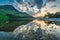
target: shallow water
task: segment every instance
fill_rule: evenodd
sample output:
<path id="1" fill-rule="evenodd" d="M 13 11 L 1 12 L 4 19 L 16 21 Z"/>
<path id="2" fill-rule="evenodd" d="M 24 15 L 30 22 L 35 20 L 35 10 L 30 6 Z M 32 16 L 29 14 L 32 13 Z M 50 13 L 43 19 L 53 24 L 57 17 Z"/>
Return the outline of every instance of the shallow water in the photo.
<path id="1" fill-rule="evenodd" d="M 30 22 L 28 24 L 22 25 L 17 28 L 13 32 L 0 32 L 0 40 L 4 40 L 5 39 L 5 40 L 13 40 L 16 39 L 16 40 L 24 40 L 24 39 L 27 40 L 30 39 L 30 40 L 33 40 L 36 39 L 37 40 L 47 39 L 47 40 L 60 40 L 60 22 L 59 21 L 58 22 L 56 20 L 54 22 L 53 21 L 43 21 L 43 20 L 37 20 L 37 19 L 34 20 Z M 50 18 L 49 20 L 51 20 Z M 55 22 L 56 21 L 56 22 Z M 39 30 L 38 30 L 39 29 Z M 53 35 L 53 36 L 52 35 Z M 31 37 L 30 37 L 31 36 Z M 51 38 L 52 37 L 52 38 Z"/>

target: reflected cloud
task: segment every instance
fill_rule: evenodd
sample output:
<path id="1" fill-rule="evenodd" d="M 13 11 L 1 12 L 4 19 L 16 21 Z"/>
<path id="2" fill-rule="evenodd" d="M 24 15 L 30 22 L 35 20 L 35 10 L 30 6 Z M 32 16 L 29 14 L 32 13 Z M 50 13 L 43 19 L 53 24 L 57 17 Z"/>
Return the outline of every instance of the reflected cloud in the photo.
<path id="1" fill-rule="evenodd" d="M 31 35 L 34 35 L 37 32 L 38 29 L 40 29 L 40 33 L 39 33 L 40 36 L 40 33 L 41 33 L 42 37 L 41 39 L 45 38 L 49 40 L 48 37 L 45 37 L 45 36 L 53 37 L 54 40 L 55 37 L 58 37 L 58 39 L 60 34 L 59 34 L 60 33 L 60 26 L 57 25 L 55 24 L 49 24 L 49 25 L 44 21 L 43 20 L 37 20 L 37 19 L 34 20 L 31 22 L 25 25 L 19 26 L 18 28 L 15 29 L 13 33 L 15 34 L 15 37 L 17 37 L 20 38 L 17 35 L 20 35 L 20 33 L 22 33 L 22 35 L 24 35 L 26 37 L 27 34 L 28 34 L 28 37 L 30 35 L 31 36 Z M 27 33 L 32 33 L 31 35 Z M 33 33 L 34 32 L 34 34 Z M 39 38 L 38 39 L 39 39 Z M 51 38 L 50 38 L 51 39 Z"/>
<path id="2" fill-rule="evenodd" d="M 40 20 L 34 20 L 33 22 L 37 24 L 35 25 L 40 25 L 40 28 L 43 30 L 45 30 L 46 27 L 44 26 L 48 25 L 44 22 L 46 21 Z"/>

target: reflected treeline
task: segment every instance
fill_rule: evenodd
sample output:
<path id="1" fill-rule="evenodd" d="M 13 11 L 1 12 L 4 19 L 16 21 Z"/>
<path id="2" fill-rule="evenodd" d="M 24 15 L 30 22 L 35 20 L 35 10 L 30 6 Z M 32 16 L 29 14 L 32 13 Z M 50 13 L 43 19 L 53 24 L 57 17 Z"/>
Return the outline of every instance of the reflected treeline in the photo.
<path id="1" fill-rule="evenodd" d="M 59 26 L 60 26 L 60 22 L 52 21 L 46 21 L 44 22 L 48 25 L 51 24 L 55 24 Z"/>
<path id="2" fill-rule="evenodd" d="M 32 21 L 30 20 L 27 21 L 23 20 L 21 21 L 8 21 L 4 23 L 4 24 L 0 26 L 0 31 L 11 32 L 17 28 L 18 26 L 27 24 L 28 23 Z"/>

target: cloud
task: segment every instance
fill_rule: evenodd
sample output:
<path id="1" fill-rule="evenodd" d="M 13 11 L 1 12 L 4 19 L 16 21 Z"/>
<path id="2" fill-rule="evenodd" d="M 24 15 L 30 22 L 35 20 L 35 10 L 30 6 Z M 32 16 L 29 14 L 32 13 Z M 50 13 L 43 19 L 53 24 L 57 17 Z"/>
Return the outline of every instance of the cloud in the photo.
<path id="1" fill-rule="evenodd" d="M 59 8 L 60 4 L 58 1 L 60 0 L 49 0 L 49 1 L 46 5 L 45 7 L 47 8 L 47 12 L 53 13 L 60 12 L 59 9 L 60 11 L 60 6 Z"/>
<path id="2" fill-rule="evenodd" d="M 15 5 L 13 5 L 17 10 L 21 12 L 25 12 L 30 15 L 34 17 L 42 16 L 43 14 L 43 16 L 47 14 L 48 12 L 53 13 L 55 13 L 59 11 L 60 9 L 60 4 L 59 6 L 60 2 L 58 5 L 58 0 L 28 0 L 30 1 L 26 0 L 23 2 L 23 1 L 20 3 L 15 0 L 15 2 L 18 2 L 13 4 Z M 22 0 L 20 0 L 20 1 L 21 1 Z"/>
<path id="3" fill-rule="evenodd" d="M 55 2 L 57 0 L 47 0 L 47 2 Z"/>
<path id="4" fill-rule="evenodd" d="M 13 5 L 19 11 L 28 13 L 29 15 L 34 15 L 36 13 L 39 12 L 42 7 L 43 4 L 43 0 L 29 0 L 28 2 L 27 0 L 22 1 L 21 3 L 18 2 L 19 0 L 15 0 L 15 3 Z M 20 1 L 21 1 L 21 0 Z"/>

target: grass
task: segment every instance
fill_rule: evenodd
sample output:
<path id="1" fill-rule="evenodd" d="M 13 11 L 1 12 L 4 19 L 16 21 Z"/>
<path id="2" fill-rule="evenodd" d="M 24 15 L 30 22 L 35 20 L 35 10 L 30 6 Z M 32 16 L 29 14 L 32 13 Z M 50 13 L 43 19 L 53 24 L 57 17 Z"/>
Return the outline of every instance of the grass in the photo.
<path id="1" fill-rule="evenodd" d="M 9 18 L 6 16 L 2 14 L 0 14 L 0 25 L 4 24 L 7 20 L 8 21 Z"/>
<path id="2" fill-rule="evenodd" d="M 20 20 L 20 21 L 17 21 L 17 20 L 14 21 L 13 19 L 13 17 L 16 19 L 16 18 L 24 18 L 27 17 L 27 18 L 32 18 L 31 16 L 28 15 L 25 15 L 26 14 L 18 13 L 19 12 L 11 11 L 12 10 L 0 9 L 0 31 L 13 31 L 15 28 L 23 24 L 26 24 L 32 20 L 25 19 L 25 20 Z M 12 20 L 10 20 L 10 16 L 12 18 Z M 7 14 L 9 14 L 7 15 Z M 17 17 L 15 18 L 15 17 Z M 26 20 L 27 20 L 27 21 Z"/>

